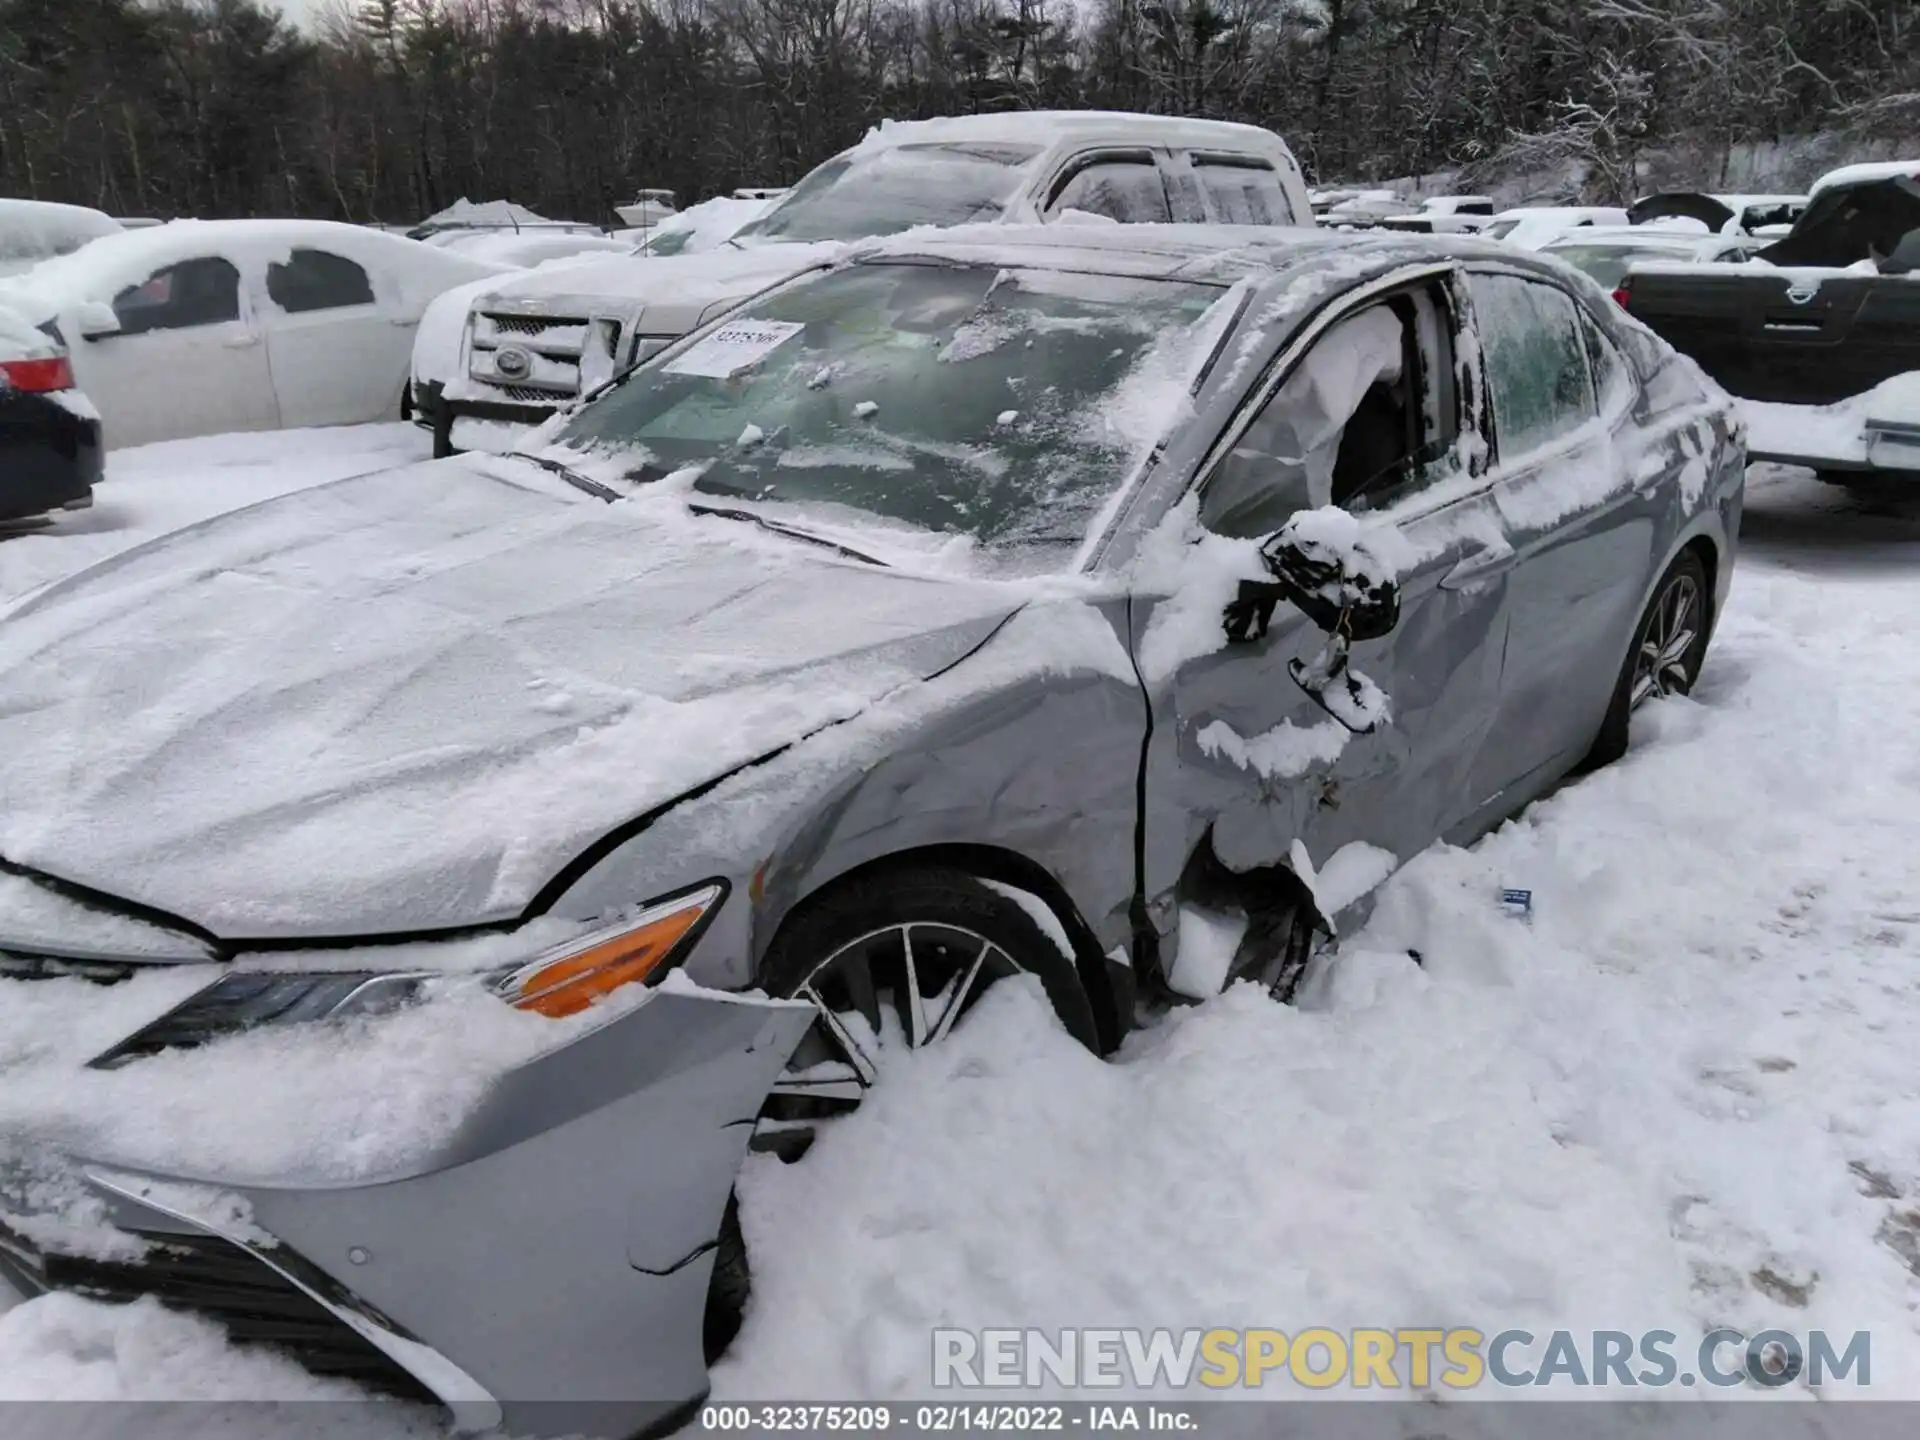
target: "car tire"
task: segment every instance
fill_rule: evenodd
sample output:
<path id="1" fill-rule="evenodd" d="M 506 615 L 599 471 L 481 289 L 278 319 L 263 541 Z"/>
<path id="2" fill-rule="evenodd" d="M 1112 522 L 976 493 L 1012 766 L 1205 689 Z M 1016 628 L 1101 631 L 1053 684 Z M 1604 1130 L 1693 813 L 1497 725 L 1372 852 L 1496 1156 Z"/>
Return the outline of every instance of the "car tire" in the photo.
<path id="1" fill-rule="evenodd" d="M 1665 695 L 1689 693 L 1700 674 L 1710 635 L 1712 594 L 1705 566 L 1698 554 L 1689 549 L 1676 558 L 1661 578 L 1636 627 L 1598 735 L 1581 768 L 1590 769 L 1612 763 L 1628 751 L 1630 715 L 1643 702 Z"/>
<path id="2" fill-rule="evenodd" d="M 762 984 L 774 996 L 809 998 L 823 1010 L 789 1068 L 817 1073 L 822 1061 L 838 1057 L 854 1078 L 846 1088 L 864 1090 L 877 1076 L 881 1053 L 852 1056 L 841 1044 L 829 1013 L 843 1000 L 880 1022 L 859 1032 L 867 1036 L 886 1032 L 886 1009 L 911 1047 L 914 1008 L 899 992 L 906 956 L 914 954 L 922 1044 L 941 1041 L 993 982 L 1017 972 L 1038 977 L 1061 1023 L 1082 1043 L 1095 1046 L 1092 1013 L 1072 962 L 1019 902 L 959 868 L 931 866 L 870 872 L 832 888 L 795 911 L 781 927 L 762 966 Z M 730 1196 L 719 1236 L 702 1328 L 710 1364 L 737 1334 L 751 1288 L 751 1271 L 736 1199 Z M 776 1097 L 812 1109 L 811 1119 L 823 1120 L 858 1105 L 838 1097 Z M 946 984 L 927 995 L 943 976 Z"/>
<path id="3" fill-rule="evenodd" d="M 730 1192 L 715 1249 L 715 1256 L 703 1318 L 703 1349 L 706 1362 L 710 1367 L 723 1355 L 736 1337 L 742 1322 L 751 1287 L 751 1276 L 744 1233 L 740 1224 L 737 1197 Z"/>

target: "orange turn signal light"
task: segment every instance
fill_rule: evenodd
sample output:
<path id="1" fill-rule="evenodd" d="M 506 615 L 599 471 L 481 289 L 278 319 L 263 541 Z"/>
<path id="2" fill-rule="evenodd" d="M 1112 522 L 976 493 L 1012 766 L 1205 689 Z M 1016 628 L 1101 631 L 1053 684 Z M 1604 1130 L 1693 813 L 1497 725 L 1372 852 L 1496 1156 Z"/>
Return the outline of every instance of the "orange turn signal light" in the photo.
<path id="1" fill-rule="evenodd" d="M 629 927 L 610 935 L 604 931 L 572 949 L 536 960 L 513 973 L 502 987 L 503 996 L 514 1006 L 557 1019 L 581 1013 L 620 987 L 647 980 L 661 969 L 723 895 L 721 886 L 713 885 L 649 908 Z"/>

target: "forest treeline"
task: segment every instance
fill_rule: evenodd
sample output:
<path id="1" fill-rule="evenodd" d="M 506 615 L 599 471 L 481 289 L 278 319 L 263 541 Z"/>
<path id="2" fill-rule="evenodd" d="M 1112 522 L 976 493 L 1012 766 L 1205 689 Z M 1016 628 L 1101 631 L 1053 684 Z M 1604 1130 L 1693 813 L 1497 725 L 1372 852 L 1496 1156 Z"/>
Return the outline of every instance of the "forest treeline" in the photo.
<path id="1" fill-rule="evenodd" d="M 1616 199 L 1632 188 L 1634 159 L 1663 143 L 1724 148 L 1822 129 L 1876 136 L 1920 133 L 1920 11 L 1917 0 L 652 0 L 341 0 L 301 29 L 258 0 L 0 0 L 0 194 L 87 203 L 120 215 L 303 215 L 405 223 L 463 196 L 512 198 L 551 215 L 602 222 L 639 187 L 672 187 L 684 202 L 738 186 L 789 183 L 882 118 L 1047 107 L 1131 109 L 1245 120 L 1278 130 L 1317 177 L 1384 177 L 1458 166 L 1576 161 L 1592 199 Z"/>

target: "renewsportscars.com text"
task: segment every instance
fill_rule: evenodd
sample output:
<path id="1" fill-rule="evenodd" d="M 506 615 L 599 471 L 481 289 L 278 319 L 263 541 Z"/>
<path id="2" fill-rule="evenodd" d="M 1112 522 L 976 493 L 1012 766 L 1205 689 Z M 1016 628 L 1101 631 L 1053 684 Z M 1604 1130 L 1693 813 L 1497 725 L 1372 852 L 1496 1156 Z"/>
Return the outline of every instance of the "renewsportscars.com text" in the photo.
<path id="1" fill-rule="evenodd" d="M 1608 1387 L 1846 1385 L 1863 1388 L 1871 1384 L 1871 1334 L 1714 1329 L 1690 1345 L 1672 1331 L 1484 1331 L 1471 1328 L 1358 1328 L 1346 1331 L 1312 1326 L 1292 1333 L 1271 1329 L 1150 1330 L 1128 1329 L 936 1329 L 932 1337 L 932 1384 L 941 1390 L 1042 1387 L 1162 1389 L 1255 1387 L 1288 1379 L 1307 1388 L 1400 1389 L 1503 1387 Z"/>

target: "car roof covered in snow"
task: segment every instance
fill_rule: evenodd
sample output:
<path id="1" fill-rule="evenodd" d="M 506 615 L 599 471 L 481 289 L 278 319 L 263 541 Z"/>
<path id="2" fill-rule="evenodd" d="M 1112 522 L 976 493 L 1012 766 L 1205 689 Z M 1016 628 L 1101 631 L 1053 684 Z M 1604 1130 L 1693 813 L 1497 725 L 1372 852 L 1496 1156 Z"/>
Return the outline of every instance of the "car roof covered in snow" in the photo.
<path id="1" fill-rule="evenodd" d="M 1863 163 L 1838 168 L 1820 177 L 1811 188 L 1811 195 L 1837 186 L 1861 184 L 1890 179 L 1905 178 L 1920 179 L 1920 159 Z"/>
<path id="2" fill-rule="evenodd" d="M 1441 236 L 1404 232 L 1226 225 L 1056 224 L 1046 225 L 985 225 L 922 229 L 848 246 L 847 259 L 856 264 L 908 258 L 945 259 L 959 263 L 1083 271 L 1139 278 L 1159 278 L 1225 285 L 1318 268 L 1336 269 L 1355 278 L 1419 261 L 1461 257 L 1496 258 L 1504 264 L 1519 259 L 1510 248 L 1468 236 Z"/>
<path id="3" fill-rule="evenodd" d="M 1747 236 L 1715 234 L 1696 222 L 1686 228 L 1657 221 L 1634 226 L 1591 226 L 1568 231 L 1542 247 L 1547 251 L 1576 246 L 1602 246 L 1632 249 L 1660 248 L 1680 252 L 1753 242 Z"/>
<path id="4" fill-rule="evenodd" d="M 1084 111 L 1029 111 L 955 116 L 915 121 L 884 120 L 859 142 L 858 149 L 888 148 L 913 144 L 1012 144 L 1043 147 L 1066 141 L 1112 140 L 1205 146 L 1231 140 L 1238 145 L 1286 151 L 1279 136 L 1260 127 L 1231 122 L 1128 112 L 1088 110 Z"/>
<path id="5" fill-rule="evenodd" d="M 477 277 L 508 268 L 487 261 L 467 258 L 363 226 L 330 221 L 245 219 L 241 220 L 184 220 L 106 235 L 75 252 L 43 262 L 28 274 L 0 281 L 0 301 L 35 318 L 49 317 L 72 305 L 89 300 L 111 300 L 108 290 L 129 283 L 127 277 L 198 256 L 233 255 L 250 249 L 286 253 L 297 247 L 326 247 L 367 262 L 385 258 L 396 272 L 433 268 L 431 273 L 452 279 Z"/>

